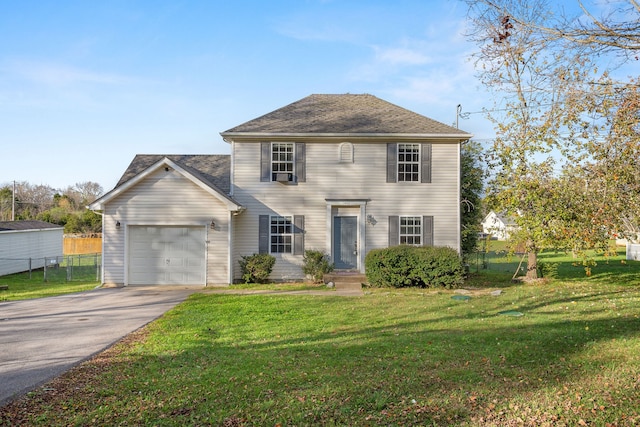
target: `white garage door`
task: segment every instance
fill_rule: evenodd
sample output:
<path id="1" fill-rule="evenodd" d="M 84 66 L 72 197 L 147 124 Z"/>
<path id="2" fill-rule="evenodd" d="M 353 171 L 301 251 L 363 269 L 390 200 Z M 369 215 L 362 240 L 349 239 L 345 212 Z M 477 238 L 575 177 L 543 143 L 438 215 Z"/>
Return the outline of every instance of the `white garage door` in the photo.
<path id="1" fill-rule="evenodd" d="M 205 285 L 205 227 L 155 226 L 130 226 L 129 231 L 129 270 L 128 283 L 132 285 Z"/>

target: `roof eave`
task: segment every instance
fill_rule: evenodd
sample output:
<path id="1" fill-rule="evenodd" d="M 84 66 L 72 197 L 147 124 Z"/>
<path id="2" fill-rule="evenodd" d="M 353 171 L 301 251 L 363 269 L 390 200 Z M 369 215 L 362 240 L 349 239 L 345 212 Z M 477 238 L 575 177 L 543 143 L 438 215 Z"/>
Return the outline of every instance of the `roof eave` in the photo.
<path id="1" fill-rule="evenodd" d="M 95 211 L 102 211 L 105 204 L 124 193 L 137 184 L 149 175 L 166 165 L 177 171 L 203 189 L 216 197 L 227 206 L 230 211 L 241 211 L 245 208 L 234 200 L 217 188 L 204 182 L 185 169 L 175 162 L 165 156 L 160 160 L 129 180 L 104 195 L 89 205 L 88 209 Z"/>
<path id="2" fill-rule="evenodd" d="M 474 136 L 465 132 L 448 134 L 438 133 L 283 133 L 261 132 L 222 132 L 221 135 L 224 141 L 230 142 L 236 139 L 248 140 L 292 140 L 303 139 L 307 140 L 322 139 L 331 139 L 342 140 L 346 139 L 355 140 L 415 140 L 438 139 L 446 139 L 460 141 L 470 139 Z"/>

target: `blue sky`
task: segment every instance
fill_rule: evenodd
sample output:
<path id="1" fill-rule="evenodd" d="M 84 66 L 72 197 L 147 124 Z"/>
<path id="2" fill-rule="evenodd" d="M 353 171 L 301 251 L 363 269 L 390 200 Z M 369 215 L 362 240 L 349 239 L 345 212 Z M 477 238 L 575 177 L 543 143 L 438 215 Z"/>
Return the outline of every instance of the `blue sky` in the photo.
<path id="1" fill-rule="evenodd" d="M 448 124 L 454 124 L 457 104 L 462 104 L 463 112 L 476 112 L 492 106 L 474 76 L 473 63 L 467 59 L 474 48 L 463 37 L 466 7 L 460 0 L 409 0 L 161 1 L 67 1 L 28 0 L 0 3 L 0 130 L 1 152 L 0 185 L 21 181 L 61 188 L 87 181 L 98 182 L 106 191 L 111 190 L 135 154 L 229 154 L 229 148 L 218 133 L 314 93 L 368 93 Z M 481 114 L 460 121 L 460 128 L 482 139 L 492 137 L 491 126 Z"/>

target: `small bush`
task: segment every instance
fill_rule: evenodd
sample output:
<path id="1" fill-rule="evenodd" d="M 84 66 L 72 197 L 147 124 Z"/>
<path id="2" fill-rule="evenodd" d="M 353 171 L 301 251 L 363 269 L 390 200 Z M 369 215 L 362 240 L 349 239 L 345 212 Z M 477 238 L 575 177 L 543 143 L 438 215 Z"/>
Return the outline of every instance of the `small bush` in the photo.
<path id="1" fill-rule="evenodd" d="M 247 256 L 242 256 L 239 262 L 242 274 L 242 278 L 245 283 L 266 283 L 271 273 L 276 260 L 276 258 L 269 254 L 254 254 Z"/>
<path id="2" fill-rule="evenodd" d="M 316 283 L 322 282 L 324 274 L 330 273 L 334 269 L 334 265 L 330 262 L 330 258 L 326 253 L 316 250 L 306 250 L 303 259 L 303 273 L 312 277 L 312 280 Z"/>
<path id="3" fill-rule="evenodd" d="M 462 284 L 464 280 L 464 268 L 462 260 L 457 251 L 446 247 L 418 247 L 403 245 L 388 248 L 371 250 L 365 258 L 366 273 L 369 284 L 374 287 L 436 287 L 453 288 Z"/>
<path id="4" fill-rule="evenodd" d="M 558 267 L 559 267 L 558 263 L 542 262 L 538 262 L 538 267 L 541 278 L 553 279 L 557 278 L 558 272 Z"/>

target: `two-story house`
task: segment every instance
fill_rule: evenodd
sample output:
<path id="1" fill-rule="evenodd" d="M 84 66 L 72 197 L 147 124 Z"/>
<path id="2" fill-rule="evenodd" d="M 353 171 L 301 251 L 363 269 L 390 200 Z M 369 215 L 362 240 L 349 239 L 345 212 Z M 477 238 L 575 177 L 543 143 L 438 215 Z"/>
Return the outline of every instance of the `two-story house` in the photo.
<path id="1" fill-rule="evenodd" d="M 305 249 L 321 250 L 329 254 L 337 269 L 364 272 L 364 259 L 368 250 L 401 244 L 460 247 L 460 144 L 472 135 L 369 95 L 312 95 L 221 133 L 231 149 L 231 155 L 137 155 L 114 189 L 93 203 L 89 208 L 103 212 L 103 283 L 123 285 L 152 284 L 188 284 L 207 285 L 232 283 L 241 277 L 238 261 L 244 254 L 270 253 L 276 257 L 272 280 L 302 280 L 302 260 Z"/>

